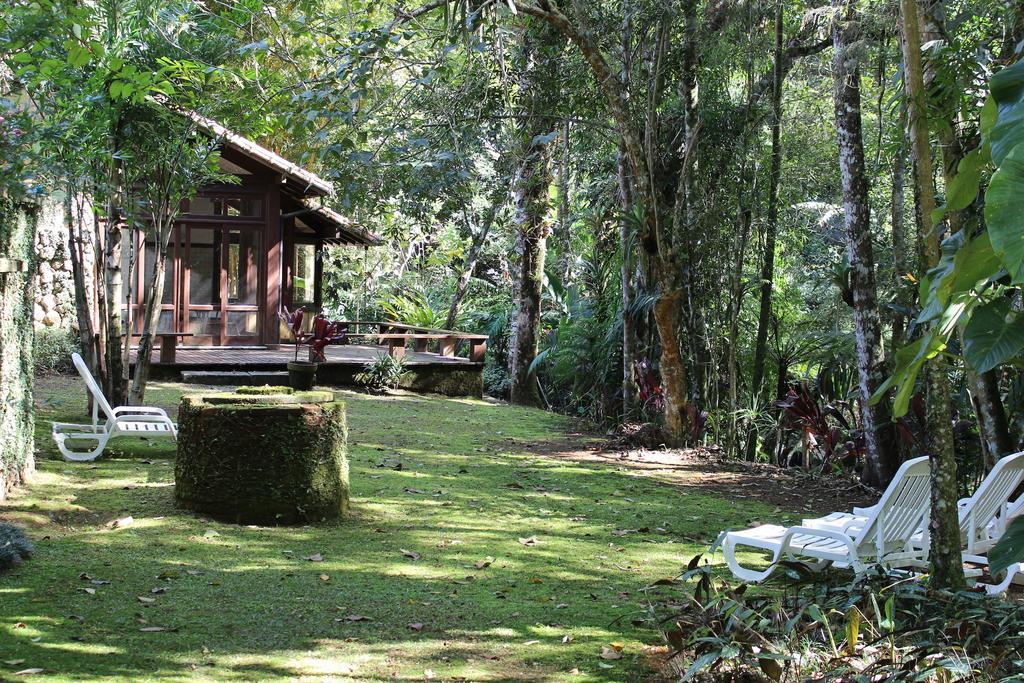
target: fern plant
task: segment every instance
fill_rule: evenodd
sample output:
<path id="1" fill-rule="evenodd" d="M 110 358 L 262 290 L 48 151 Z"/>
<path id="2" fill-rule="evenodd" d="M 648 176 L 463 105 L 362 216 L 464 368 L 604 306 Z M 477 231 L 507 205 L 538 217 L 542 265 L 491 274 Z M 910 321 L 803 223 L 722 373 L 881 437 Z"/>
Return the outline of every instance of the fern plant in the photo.
<path id="1" fill-rule="evenodd" d="M 366 387 L 372 393 L 383 393 L 397 388 L 403 379 L 409 374 L 403 358 L 396 358 L 389 355 L 384 355 L 373 361 L 368 363 L 363 371 L 355 375 L 355 380 Z"/>

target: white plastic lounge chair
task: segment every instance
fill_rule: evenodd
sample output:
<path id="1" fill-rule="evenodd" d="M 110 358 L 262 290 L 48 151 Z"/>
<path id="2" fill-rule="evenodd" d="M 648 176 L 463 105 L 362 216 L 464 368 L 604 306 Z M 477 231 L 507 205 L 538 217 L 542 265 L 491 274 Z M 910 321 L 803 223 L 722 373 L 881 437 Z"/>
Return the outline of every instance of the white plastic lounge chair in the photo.
<path id="1" fill-rule="evenodd" d="M 93 399 L 92 424 L 52 423 L 52 436 L 65 459 L 73 461 L 92 461 L 102 453 L 109 439 L 122 436 L 177 439 L 177 428 L 163 409 L 153 407 L 131 406 L 112 408 L 106 399 L 79 353 L 72 353 L 73 363 L 85 382 Z M 84 443 L 90 450 L 76 450 L 74 445 Z M 100 422 L 100 410 L 106 418 L 105 422 Z"/>
<path id="2" fill-rule="evenodd" d="M 764 525 L 741 531 L 723 532 L 711 549 L 721 545 L 727 564 L 734 575 L 744 581 L 759 582 L 769 577 L 781 559 L 810 560 L 813 568 L 820 569 L 833 563 L 850 567 L 857 573 L 863 572 L 870 563 L 878 563 L 891 568 L 925 566 L 928 554 L 927 533 L 917 535 L 920 543 L 912 543 L 913 536 L 926 527 L 922 524 L 929 513 L 930 495 L 930 468 L 927 456 L 906 461 L 899 469 L 877 505 L 866 518 L 855 517 L 847 522 L 815 527 L 803 525 L 789 528 L 775 525 Z M 767 551 L 772 555 L 769 566 L 764 571 L 742 567 L 736 557 L 737 549 L 744 546 Z"/>
<path id="3" fill-rule="evenodd" d="M 971 496 L 957 501 L 964 561 L 978 564 L 987 564 L 986 554 L 1005 532 L 1009 520 L 1020 512 L 1024 512 L 1024 497 L 1011 504 L 1010 497 L 1024 481 L 1024 451 L 1000 459 Z M 845 530 L 848 534 L 861 527 L 877 506 L 866 508 L 855 508 L 853 513 L 834 513 L 825 517 L 803 521 L 803 525 L 817 528 Z M 991 593 L 1003 593 L 1020 569 L 1011 567 L 1003 581 L 996 585 L 982 584 Z M 911 541 L 915 545 L 920 546 L 924 544 L 923 534 L 919 531 Z"/>

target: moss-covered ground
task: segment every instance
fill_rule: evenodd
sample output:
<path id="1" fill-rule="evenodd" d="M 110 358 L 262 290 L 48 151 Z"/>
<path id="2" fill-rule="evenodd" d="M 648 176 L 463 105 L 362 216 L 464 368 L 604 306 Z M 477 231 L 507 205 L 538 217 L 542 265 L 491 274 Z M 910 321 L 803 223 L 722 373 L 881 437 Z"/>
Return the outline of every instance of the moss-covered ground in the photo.
<path id="1" fill-rule="evenodd" d="M 675 575 L 691 556 L 707 547 L 717 531 L 774 511 L 752 499 L 733 499 L 665 483 L 629 468 L 559 457 L 558 449 L 585 441 L 560 416 L 483 401 L 412 395 L 377 397 L 339 391 L 349 407 L 352 516 L 342 523 L 294 528 L 241 527 L 218 523 L 173 507 L 173 442 L 118 440 L 100 461 L 79 464 L 60 461 L 48 433 L 50 420 L 81 420 L 86 412 L 78 382 L 54 377 L 37 384 L 39 470 L 33 483 L 0 505 L 0 517 L 24 525 L 38 547 L 35 558 L 0 579 L 0 679 L 23 670 L 42 670 L 33 677 L 57 680 L 263 680 L 274 679 L 347 680 L 598 681 L 641 680 L 650 674 L 650 648 L 659 642 L 642 589 L 659 578 Z M 173 408 L 186 386 L 156 383 L 146 402 Z"/>

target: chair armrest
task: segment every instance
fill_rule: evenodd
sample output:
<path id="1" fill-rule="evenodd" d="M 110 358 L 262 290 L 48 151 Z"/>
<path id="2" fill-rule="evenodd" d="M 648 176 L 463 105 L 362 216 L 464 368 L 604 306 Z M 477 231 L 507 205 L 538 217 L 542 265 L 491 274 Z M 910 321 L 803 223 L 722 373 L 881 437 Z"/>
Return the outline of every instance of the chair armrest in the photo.
<path id="1" fill-rule="evenodd" d="M 873 506 L 863 507 L 854 507 L 853 510 L 854 515 L 867 517 L 872 515 L 877 508 L 877 504 Z"/>
<path id="2" fill-rule="evenodd" d="M 116 418 L 124 415 L 134 415 L 138 416 L 149 415 L 154 415 L 168 417 L 166 412 L 163 408 L 140 406 L 123 406 L 112 409 Z"/>

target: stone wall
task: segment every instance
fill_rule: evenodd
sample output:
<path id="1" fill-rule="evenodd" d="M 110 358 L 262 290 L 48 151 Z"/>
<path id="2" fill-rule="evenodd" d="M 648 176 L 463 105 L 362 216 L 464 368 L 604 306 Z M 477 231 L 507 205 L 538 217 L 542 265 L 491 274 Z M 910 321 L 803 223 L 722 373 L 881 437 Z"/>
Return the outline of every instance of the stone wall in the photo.
<path id="1" fill-rule="evenodd" d="M 0 388 L 0 500 L 4 499 L 11 488 L 23 482 L 34 469 L 34 426 L 32 382 L 33 370 L 33 313 L 37 259 L 33 248 L 38 207 L 19 203 L 0 193 Z"/>
<path id="2" fill-rule="evenodd" d="M 59 328 L 70 329 L 77 326 L 71 261 L 68 254 L 68 234 L 64 208 L 59 201 L 47 200 L 42 203 L 37 215 L 37 227 L 35 239 L 35 252 L 39 260 L 36 278 L 36 293 L 32 316 L 34 328 Z"/>

